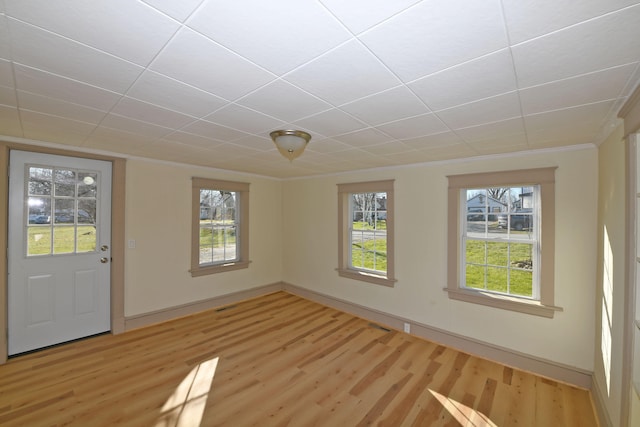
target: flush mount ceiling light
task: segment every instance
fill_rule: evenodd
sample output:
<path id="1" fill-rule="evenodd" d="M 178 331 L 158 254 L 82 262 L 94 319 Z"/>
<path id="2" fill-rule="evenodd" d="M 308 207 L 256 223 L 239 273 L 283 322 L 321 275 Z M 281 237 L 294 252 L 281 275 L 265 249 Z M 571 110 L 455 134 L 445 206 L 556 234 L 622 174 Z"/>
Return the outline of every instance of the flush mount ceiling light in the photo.
<path id="1" fill-rule="evenodd" d="M 282 155 L 291 161 L 302 154 L 311 137 L 311 135 L 303 131 L 293 130 L 277 130 L 270 133 L 270 135 L 273 141 Z"/>

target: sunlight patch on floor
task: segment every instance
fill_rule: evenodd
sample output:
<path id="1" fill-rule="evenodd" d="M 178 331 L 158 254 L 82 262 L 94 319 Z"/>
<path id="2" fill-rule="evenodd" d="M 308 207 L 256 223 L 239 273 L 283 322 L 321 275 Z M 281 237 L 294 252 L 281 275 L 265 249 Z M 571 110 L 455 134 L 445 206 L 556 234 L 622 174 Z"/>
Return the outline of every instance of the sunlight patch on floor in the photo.
<path id="1" fill-rule="evenodd" d="M 155 427 L 200 427 L 218 362 L 219 357 L 217 357 L 201 363 L 192 369 L 189 373 L 177 387 L 173 393 L 167 400 L 162 408 L 161 415 L 155 425 Z"/>
<path id="2" fill-rule="evenodd" d="M 457 421 L 459 422 L 461 426 L 470 427 L 497 427 L 497 425 L 490 420 L 487 416 L 476 410 L 459 402 L 433 390 L 429 389 L 431 393 L 453 417 Z"/>

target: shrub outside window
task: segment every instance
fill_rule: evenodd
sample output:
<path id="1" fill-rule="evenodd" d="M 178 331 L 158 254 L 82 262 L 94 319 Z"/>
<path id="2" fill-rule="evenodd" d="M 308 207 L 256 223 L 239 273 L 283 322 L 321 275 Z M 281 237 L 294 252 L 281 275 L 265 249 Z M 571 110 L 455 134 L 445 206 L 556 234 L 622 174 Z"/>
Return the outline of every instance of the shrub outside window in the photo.
<path id="1" fill-rule="evenodd" d="M 554 312 L 561 309 L 554 306 L 554 278 L 555 168 L 534 169 L 449 176 L 449 216 L 448 281 L 447 288 L 450 298 L 548 317 L 553 317 Z"/>
<path id="2" fill-rule="evenodd" d="M 192 239 L 191 272 L 192 276 L 198 276 L 248 267 L 248 234 L 249 184 L 201 178 L 192 178 Z"/>

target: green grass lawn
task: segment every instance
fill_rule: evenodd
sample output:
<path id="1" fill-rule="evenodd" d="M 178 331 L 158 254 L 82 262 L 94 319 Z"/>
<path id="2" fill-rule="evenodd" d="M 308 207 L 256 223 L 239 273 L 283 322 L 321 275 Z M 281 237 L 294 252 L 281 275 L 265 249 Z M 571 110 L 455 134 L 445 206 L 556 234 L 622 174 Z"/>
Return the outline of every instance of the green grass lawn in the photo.
<path id="1" fill-rule="evenodd" d="M 528 244 L 518 243 L 491 242 L 468 240 L 466 247 L 466 286 L 472 288 L 483 289 L 523 296 L 532 296 L 532 281 L 533 275 L 531 267 L 532 255 L 532 246 Z"/>
<path id="2" fill-rule="evenodd" d="M 373 224 L 369 224 L 368 222 L 364 221 L 354 221 L 353 224 L 353 230 L 386 230 L 386 221 L 384 220 L 380 220 L 375 223 L 376 227 L 375 228 Z"/>

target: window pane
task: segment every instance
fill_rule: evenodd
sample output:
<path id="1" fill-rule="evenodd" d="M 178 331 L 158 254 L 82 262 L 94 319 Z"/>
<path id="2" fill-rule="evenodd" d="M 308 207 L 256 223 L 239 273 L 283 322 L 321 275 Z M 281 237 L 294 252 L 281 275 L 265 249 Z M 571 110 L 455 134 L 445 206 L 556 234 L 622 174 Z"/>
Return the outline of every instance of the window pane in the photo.
<path id="1" fill-rule="evenodd" d="M 91 172 L 78 172 L 78 197 L 89 198 L 87 197 L 94 198 L 97 196 L 97 187 L 98 177 L 97 173 Z"/>
<path id="2" fill-rule="evenodd" d="M 482 241 L 466 240 L 466 263 L 470 264 L 486 264 L 486 243 Z"/>
<path id="3" fill-rule="evenodd" d="M 75 234 L 76 228 L 73 226 L 55 226 L 53 230 L 53 254 L 61 254 L 74 253 L 76 249 L 75 244 Z"/>
<path id="4" fill-rule="evenodd" d="M 74 224 L 75 199 L 57 199 L 56 197 L 55 201 L 54 224 Z"/>
<path id="5" fill-rule="evenodd" d="M 509 254 L 509 243 L 491 242 L 487 243 L 487 264 L 490 265 L 506 267 L 508 266 Z M 506 280 L 505 283 L 506 286 Z"/>
<path id="6" fill-rule="evenodd" d="M 28 197 L 28 224 L 49 224 L 51 219 L 50 215 L 51 213 L 51 202 L 50 198 L 40 197 Z"/>
<path id="7" fill-rule="evenodd" d="M 500 292 L 504 293 L 508 292 L 507 284 L 508 282 L 508 270 L 505 268 L 492 267 L 488 266 L 486 271 L 487 271 L 487 289 L 496 292 Z"/>
<path id="8" fill-rule="evenodd" d="M 95 226 L 80 226 L 76 228 L 77 232 L 77 252 L 80 253 L 95 252 L 97 247 L 96 230 Z"/>
<path id="9" fill-rule="evenodd" d="M 51 233 L 52 231 L 50 226 L 46 227 L 39 226 L 37 227 L 28 227 L 27 234 L 27 256 L 42 255 L 47 255 L 51 254 Z"/>
<path id="10" fill-rule="evenodd" d="M 96 224 L 96 211 L 97 204 L 95 199 L 79 199 L 78 202 L 78 209 L 77 214 L 78 224 Z"/>
<path id="11" fill-rule="evenodd" d="M 52 169 L 37 167 L 29 167 L 29 178 L 28 189 L 29 195 L 51 195 L 51 184 L 53 172 Z"/>
<path id="12" fill-rule="evenodd" d="M 533 275 L 532 271 L 512 269 L 510 273 L 510 293 L 523 296 L 532 297 L 533 293 L 532 291 L 533 285 Z"/>
<path id="13" fill-rule="evenodd" d="M 60 197 L 64 196 L 71 197 L 75 197 L 76 183 L 76 176 L 75 171 L 71 170 L 54 170 L 54 193 L 56 197 Z"/>
<path id="14" fill-rule="evenodd" d="M 484 289 L 485 287 L 485 266 L 472 265 L 466 264 L 466 286 L 471 288 Z"/>

